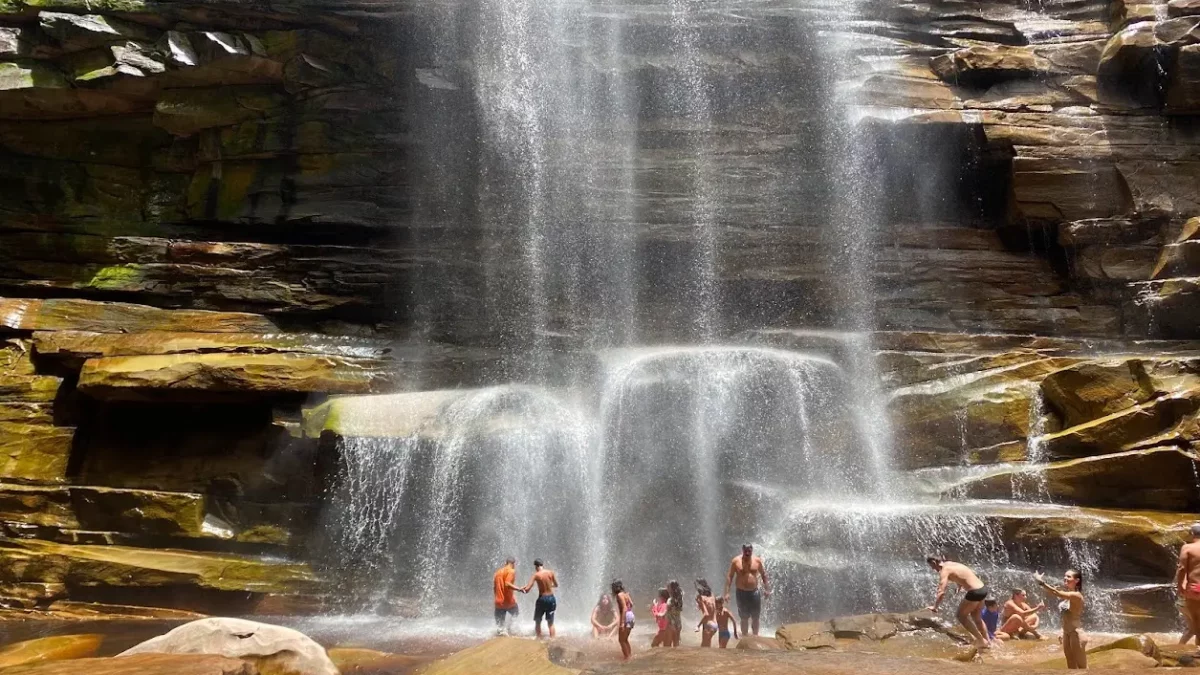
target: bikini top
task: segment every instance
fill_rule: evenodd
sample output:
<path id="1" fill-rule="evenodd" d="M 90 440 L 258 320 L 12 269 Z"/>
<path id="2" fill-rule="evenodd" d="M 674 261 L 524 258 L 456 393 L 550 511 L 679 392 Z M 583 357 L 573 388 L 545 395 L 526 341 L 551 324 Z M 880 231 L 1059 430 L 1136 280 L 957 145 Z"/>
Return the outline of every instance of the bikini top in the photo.
<path id="1" fill-rule="evenodd" d="M 1070 600 L 1062 600 L 1058 606 L 1058 610 L 1062 613 L 1067 613 L 1070 609 Z"/>

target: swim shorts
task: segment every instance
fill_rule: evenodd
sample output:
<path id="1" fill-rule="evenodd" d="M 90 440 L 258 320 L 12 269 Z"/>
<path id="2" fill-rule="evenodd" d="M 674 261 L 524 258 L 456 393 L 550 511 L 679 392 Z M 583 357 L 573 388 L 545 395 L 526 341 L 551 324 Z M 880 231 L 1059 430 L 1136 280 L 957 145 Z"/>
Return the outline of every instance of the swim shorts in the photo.
<path id="1" fill-rule="evenodd" d="M 736 599 L 739 617 L 747 617 L 757 619 L 761 613 L 761 592 L 758 588 L 752 591 L 748 591 L 741 589 L 736 589 Z"/>
<path id="2" fill-rule="evenodd" d="M 989 589 L 985 586 L 978 589 L 968 591 L 965 596 L 965 601 L 978 602 L 985 600 L 989 593 Z"/>
<path id="3" fill-rule="evenodd" d="M 544 617 L 549 626 L 553 626 L 555 617 L 556 607 L 556 598 L 552 595 L 538 596 L 535 606 L 534 619 L 535 623 L 539 623 Z"/>

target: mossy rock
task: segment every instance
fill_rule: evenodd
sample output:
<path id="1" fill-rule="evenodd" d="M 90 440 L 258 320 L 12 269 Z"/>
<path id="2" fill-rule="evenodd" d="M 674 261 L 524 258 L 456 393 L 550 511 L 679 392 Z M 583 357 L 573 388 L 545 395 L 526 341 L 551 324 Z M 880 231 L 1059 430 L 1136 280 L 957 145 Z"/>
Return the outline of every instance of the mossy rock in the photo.
<path id="1" fill-rule="evenodd" d="M 129 303 L 105 302 L 77 299 L 20 299 L 0 298 L 0 327 L 23 331 L 70 330 L 104 333 L 122 333 L 150 331 L 216 333 L 272 333 L 278 330 L 274 324 L 264 317 L 255 314 L 196 310 L 170 310 Z"/>

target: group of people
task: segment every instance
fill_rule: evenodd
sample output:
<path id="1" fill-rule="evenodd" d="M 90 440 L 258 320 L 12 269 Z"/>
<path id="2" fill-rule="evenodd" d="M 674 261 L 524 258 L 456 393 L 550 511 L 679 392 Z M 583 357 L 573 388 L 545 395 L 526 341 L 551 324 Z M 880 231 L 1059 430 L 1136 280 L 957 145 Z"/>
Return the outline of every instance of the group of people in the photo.
<path id="1" fill-rule="evenodd" d="M 752 544 L 743 544 L 741 555 L 734 557 L 728 569 L 724 595 L 715 597 L 706 579 L 696 579 L 696 605 L 701 615 L 695 630 L 701 633 L 701 646 L 710 647 L 715 636 L 721 648 L 726 648 L 730 639 L 749 634 L 758 635 L 763 600 L 770 597 L 769 579 L 762 558 L 754 555 Z M 539 560 L 534 560 L 534 572 L 526 586 L 516 586 L 516 560 L 510 557 L 494 575 L 495 620 L 498 634 L 506 632 L 519 612 L 516 593 L 528 593 L 536 585 L 538 590 L 534 619 L 536 636 L 542 637 L 542 620 L 546 621 L 550 638 L 555 636 L 554 622 L 557 602 L 553 591 L 559 586 L 556 575 Z M 616 635 L 624 658 L 628 659 L 632 652 L 629 638 L 636 623 L 633 600 L 620 579 L 610 584 L 611 597 L 602 593 L 591 614 L 592 635 L 596 638 Z M 651 647 L 674 647 L 680 644 L 682 630 L 683 592 L 679 582 L 671 579 L 657 594 L 649 609 L 656 622 L 657 630 Z M 740 633 L 729 604 L 730 590 L 734 590 L 741 627 Z"/>
<path id="2" fill-rule="evenodd" d="M 925 561 L 937 573 L 939 581 L 935 598 L 929 609 L 937 613 L 952 584 L 964 592 L 955 616 L 978 649 L 988 649 L 994 641 L 1028 637 L 1039 639 L 1040 612 L 1046 609 L 1045 602 L 1031 607 L 1025 589 L 1014 588 L 1002 609 L 980 577 L 967 565 L 931 555 Z M 702 646 L 709 647 L 716 636 L 720 647 L 725 648 L 731 638 L 759 633 L 762 603 L 771 593 L 764 561 L 753 553 L 753 545 L 745 544 L 728 569 L 724 594 L 716 597 L 705 579 L 696 579 L 696 605 L 701 617 L 695 629 L 702 634 Z M 537 637 L 542 637 L 542 620 L 546 621 L 551 638 L 555 635 L 554 621 L 557 602 L 553 591 L 559 586 L 556 575 L 539 560 L 534 560 L 534 572 L 526 586 L 517 586 L 515 576 L 516 559 L 510 557 L 494 575 L 495 617 L 498 631 L 505 631 L 507 622 L 519 615 L 515 593 L 528 593 L 535 585 L 538 590 L 534 619 Z M 1080 632 L 1085 607 L 1084 574 L 1074 567 L 1065 572 L 1061 589 L 1047 582 L 1041 573 L 1033 573 L 1033 580 L 1048 594 L 1057 598 L 1062 628 L 1062 646 L 1069 669 L 1087 668 L 1086 643 Z M 629 659 L 632 650 L 628 640 L 636 622 L 633 600 L 621 580 L 614 580 L 610 585 L 611 596 L 602 593 L 591 615 L 592 635 L 598 639 L 616 634 L 624 658 Z M 1181 645 L 1194 638 L 1200 647 L 1200 522 L 1191 527 L 1192 542 L 1181 547 L 1175 581 L 1188 627 L 1180 641 Z M 659 590 L 649 609 L 658 626 L 651 647 L 679 646 L 682 629 L 683 591 L 678 581 L 672 580 Z M 729 607 L 730 591 L 734 589 L 741 632 Z"/>

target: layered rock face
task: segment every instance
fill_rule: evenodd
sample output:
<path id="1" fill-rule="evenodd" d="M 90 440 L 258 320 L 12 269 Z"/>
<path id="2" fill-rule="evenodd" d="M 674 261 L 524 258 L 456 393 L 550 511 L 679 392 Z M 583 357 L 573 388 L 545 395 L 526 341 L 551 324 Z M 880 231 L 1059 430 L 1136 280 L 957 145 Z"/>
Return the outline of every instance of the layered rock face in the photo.
<path id="1" fill-rule="evenodd" d="M 485 182 L 489 159 L 477 157 L 478 94 L 467 70 L 439 69 L 422 8 L 396 2 L 278 3 L 0 0 L 0 532 L 0 599 L 18 614 L 51 609 L 146 614 L 146 607 L 215 611 L 308 611 L 320 606 L 329 587 L 307 565 L 306 543 L 334 463 L 332 429 L 300 422 L 326 396 L 429 389 L 506 380 L 512 373 L 496 365 L 511 334 L 485 291 L 521 286 L 496 260 L 519 259 L 521 239 L 500 237 L 483 222 L 486 203 L 460 194 Z M 1200 14 L 1190 2 L 1063 0 L 1033 8 L 1014 2 L 860 2 L 845 16 L 803 3 L 801 19 L 771 3 L 728 24 L 705 20 L 694 42 L 709 69 L 689 74 L 669 56 L 668 23 L 651 8 L 629 8 L 619 70 L 643 92 L 637 108 L 637 217 L 628 221 L 645 340 L 681 339 L 675 307 L 692 299 L 673 277 L 698 256 L 690 218 L 704 206 L 680 182 L 681 166 L 701 148 L 712 173 L 715 290 L 725 339 L 812 350 L 798 327 L 846 325 L 846 264 L 854 262 L 868 292 L 878 365 L 896 422 L 895 461 L 901 468 L 988 467 L 928 489 L 986 499 L 1037 496 L 1093 509 L 1070 516 L 990 515 L 1017 543 L 1100 540 L 1131 580 L 1169 573 L 1169 551 L 1200 498 L 1195 478 L 1200 380 L 1195 340 L 1200 337 L 1200 131 Z M 838 195 L 828 179 L 831 133 L 817 124 L 836 94 L 868 119 L 859 127 L 866 195 Z M 584 299 L 551 298 L 544 331 L 572 364 L 588 345 Z M 657 90 L 687 74 L 714 90 L 707 128 L 691 128 Z M 870 235 L 848 259 L 825 221 L 840 200 L 871 200 Z M 852 48 L 822 41 L 816 35 L 833 25 Z M 491 186 L 501 196 L 523 177 L 507 176 Z M 1050 464 L 1034 477 L 1023 463 Z"/>

